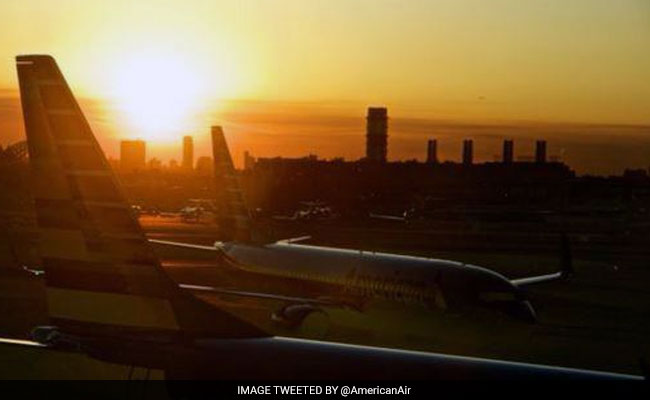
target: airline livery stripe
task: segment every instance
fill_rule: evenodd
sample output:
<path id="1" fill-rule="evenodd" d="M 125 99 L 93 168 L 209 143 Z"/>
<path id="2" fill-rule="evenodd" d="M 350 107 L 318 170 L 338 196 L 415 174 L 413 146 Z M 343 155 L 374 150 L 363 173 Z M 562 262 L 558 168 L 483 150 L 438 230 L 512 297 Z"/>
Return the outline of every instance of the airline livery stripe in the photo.
<path id="1" fill-rule="evenodd" d="M 120 293 L 162 298 L 169 296 L 169 291 L 164 282 L 158 277 L 157 272 L 153 266 L 117 266 L 99 263 L 85 263 L 81 266 L 79 262 L 71 264 L 60 263 L 56 264 L 51 262 L 43 261 L 46 273 L 46 280 L 48 287 L 52 287 L 110 293 Z M 128 274 L 124 273 L 128 268 L 130 270 Z"/>
<path id="2" fill-rule="evenodd" d="M 56 318 L 110 325 L 114 325 L 148 329 L 179 330 L 170 301 L 164 299 L 132 295 L 109 293 L 103 293 L 80 290 L 53 288 L 48 287 L 46 291 L 49 313 L 52 318 Z"/>

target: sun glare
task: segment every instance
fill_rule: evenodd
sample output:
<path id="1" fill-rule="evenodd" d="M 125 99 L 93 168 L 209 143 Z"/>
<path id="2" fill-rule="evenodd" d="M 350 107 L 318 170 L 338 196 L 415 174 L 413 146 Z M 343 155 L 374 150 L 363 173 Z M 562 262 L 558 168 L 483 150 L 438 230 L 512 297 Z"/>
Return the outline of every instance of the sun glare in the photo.
<path id="1" fill-rule="evenodd" d="M 141 52 L 119 60 L 112 71 L 108 71 L 112 79 L 110 83 L 112 96 L 116 103 L 116 107 L 123 120 L 128 136 L 153 141 L 171 141 L 177 139 L 178 135 L 192 126 L 193 120 L 200 111 L 206 97 L 201 74 L 195 66 L 190 65 L 189 61 L 176 54 L 151 53 Z"/>

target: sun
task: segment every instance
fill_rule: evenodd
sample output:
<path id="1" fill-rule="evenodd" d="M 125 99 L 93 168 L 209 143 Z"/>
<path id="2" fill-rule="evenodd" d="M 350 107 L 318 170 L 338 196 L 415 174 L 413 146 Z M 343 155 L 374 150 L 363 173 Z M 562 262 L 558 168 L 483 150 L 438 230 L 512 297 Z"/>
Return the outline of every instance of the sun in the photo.
<path id="1" fill-rule="evenodd" d="M 190 60 L 176 53 L 168 53 L 152 51 L 141 51 L 119 59 L 108 73 L 111 96 L 128 132 L 128 136 L 159 142 L 176 140 L 182 133 L 191 127 L 205 100 L 205 78 L 198 67 L 191 64 Z"/>

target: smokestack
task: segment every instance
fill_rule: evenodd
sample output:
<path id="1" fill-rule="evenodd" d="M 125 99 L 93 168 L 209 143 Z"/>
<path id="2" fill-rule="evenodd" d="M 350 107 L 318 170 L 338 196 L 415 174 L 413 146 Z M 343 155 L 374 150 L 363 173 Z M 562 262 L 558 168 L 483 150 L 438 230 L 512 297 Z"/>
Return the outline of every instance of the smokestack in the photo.
<path id="1" fill-rule="evenodd" d="M 504 140 L 503 145 L 503 158 L 502 160 L 504 164 L 509 164 L 513 162 L 514 156 L 514 144 L 513 140 Z"/>
<path id="2" fill-rule="evenodd" d="M 427 163 L 432 164 L 438 163 L 437 152 L 437 140 L 435 139 L 429 139 L 427 145 Z"/>
<path id="3" fill-rule="evenodd" d="M 547 154 L 546 156 L 547 150 L 546 141 L 544 140 L 538 140 L 536 143 L 535 161 L 538 163 L 544 163 L 546 162 Z"/>
<path id="4" fill-rule="evenodd" d="M 463 143 L 463 150 L 462 157 L 464 166 L 465 165 L 472 165 L 473 161 L 473 141 L 471 140 L 464 140 Z"/>

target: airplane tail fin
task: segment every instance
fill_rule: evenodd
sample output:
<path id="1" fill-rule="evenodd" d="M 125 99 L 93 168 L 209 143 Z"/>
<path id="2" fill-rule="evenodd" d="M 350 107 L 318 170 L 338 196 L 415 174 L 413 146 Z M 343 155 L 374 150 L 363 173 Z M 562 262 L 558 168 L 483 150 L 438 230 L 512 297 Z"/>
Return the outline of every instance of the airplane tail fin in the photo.
<path id="1" fill-rule="evenodd" d="M 221 126 L 213 126 L 211 131 L 213 152 L 216 195 L 218 210 L 218 223 L 224 235 L 226 240 L 235 241 L 247 242 L 252 240 L 251 218 L 243 196 L 235 171 L 231 155 Z"/>
<path id="2" fill-rule="evenodd" d="M 64 332 L 84 336 L 135 337 L 159 340 L 176 340 L 195 337 L 246 337 L 267 336 L 264 332 L 226 312 L 210 306 L 180 289 L 164 271 L 146 238 L 80 108 L 53 58 L 46 55 L 23 55 L 16 58 L 23 114 L 33 179 L 35 208 L 41 239 L 41 251 L 46 283 L 47 300 L 51 321 Z"/>

